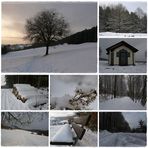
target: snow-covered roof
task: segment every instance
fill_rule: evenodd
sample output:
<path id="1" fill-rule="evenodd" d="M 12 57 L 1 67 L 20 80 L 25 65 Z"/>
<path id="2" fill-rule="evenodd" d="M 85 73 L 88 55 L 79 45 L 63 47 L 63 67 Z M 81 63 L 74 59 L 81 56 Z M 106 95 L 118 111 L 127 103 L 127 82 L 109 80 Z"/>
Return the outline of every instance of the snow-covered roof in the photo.
<path id="1" fill-rule="evenodd" d="M 112 51 L 121 46 L 126 46 L 127 47 L 134 52 L 137 52 L 139 50 L 137 49 L 126 42 L 124 41 L 120 41 L 122 42 L 118 42 L 118 43 L 111 46 L 106 49 L 107 50 L 107 54 L 109 54 L 109 51 Z"/>

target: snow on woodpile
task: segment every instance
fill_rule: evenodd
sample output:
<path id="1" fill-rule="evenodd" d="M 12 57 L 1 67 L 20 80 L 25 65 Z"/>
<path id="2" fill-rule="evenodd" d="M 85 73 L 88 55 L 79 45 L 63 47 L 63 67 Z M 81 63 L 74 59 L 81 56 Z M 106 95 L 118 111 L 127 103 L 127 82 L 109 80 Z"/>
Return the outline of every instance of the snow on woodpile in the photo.
<path id="1" fill-rule="evenodd" d="M 29 90 L 27 91 L 31 90 L 35 90 L 35 88 L 29 84 L 13 84 L 13 88 L 14 86 L 18 91 L 25 90 Z"/>
<path id="2" fill-rule="evenodd" d="M 37 98 L 42 99 L 46 98 L 46 96 L 42 94 L 39 93 L 37 88 L 34 87 L 29 84 L 14 84 L 13 87 L 13 92 L 18 99 L 22 100 L 22 102 L 26 102 L 26 100 L 31 99 L 32 99 L 32 100 Z"/>
<path id="3" fill-rule="evenodd" d="M 32 91 L 27 90 L 23 91 L 21 90 L 23 87 L 21 87 L 20 92 L 20 94 L 15 94 L 12 89 L 2 89 L 2 94 L 1 101 L 2 105 L 1 105 L 3 110 L 30 110 L 28 109 L 37 110 L 47 110 L 49 105 L 48 102 L 48 90 L 47 88 L 43 88 L 39 89 L 35 88 L 34 87 L 35 91 L 30 90 Z M 27 86 L 27 85 L 24 87 L 24 89 Z M 28 89 L 27 87 L 26 89 Z M 18 98 L 19 97 L 21 98 Z M 19 99 L 21 100 L 18 100 Z"/>
<path id="4" fill-rule="evenodd" d="M 91 103 L 93 102 L 97 102 L 97 77 L 93 75 L 85 76 L 86 75 L 77 76 L 79 75 L 71 76 L 64 75 L 60 76 L 52 76 L 51 79 L 51 91 L 50 108 L 53 109 L 71 109 L 75 110 L 80 109 L 89 109 Z M 97 109 L 96 105 L 93 105 L 93 109 Z M 92 106 L 91 107 L 92 109 Z"/>
<path id="5" fill-rule="evenodd" d="M 66 124 L 62 126 L 53 137 L 51 140 L 51 142 L 58 142 L 73 143 L 74 142 L 73 138 L 73 134 L 69 124 Z"/>
<path id="6" fill-rule="evenodd" d="M 95 89 L 90 89 L 86 88 L 88 89 L 76 89 L 76 93 L 74 97 L 73 98 L 69 100 L 69 104 L 72 106 L 73 106 L 74 109 L 82 109 L 86 107 L 84 106 L 87 106 L 91 103 L 96 99 L 97 93 Z"/>

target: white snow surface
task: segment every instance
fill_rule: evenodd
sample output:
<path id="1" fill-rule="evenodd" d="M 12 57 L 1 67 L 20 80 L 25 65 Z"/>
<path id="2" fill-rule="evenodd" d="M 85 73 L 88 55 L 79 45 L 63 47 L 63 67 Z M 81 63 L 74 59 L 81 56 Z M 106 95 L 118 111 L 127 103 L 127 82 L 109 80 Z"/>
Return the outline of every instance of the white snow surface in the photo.
<path id="1" fill-rule="evenodd" d="M 99 138 L 99 146 L 126 146 L 133 147 L 146 146 L 146 134 L 144 133 L 121 133 L 123 132 L 117 133 L 111 133 L 107 131 L 102 131 L 101 133 L 100 131 Z"/>
<path id="2" fill-rule="evenodd" d="M 55 46 L 53 47 L 49 47 L 49 51 L 50 55 L 44 56 L 46 49 L 45 47 L 32 49 L 20 51 L 12 52 L 7 53 L 9 54 L 3 55 L 2 56 L 2 72 L 62 72 L 68 72 L 72 73 L 85 72 L 96 72 L 97 70 L 97 44 L 95 43 L 83 43 L 85 44 L 73 45 L 67 45 L 67 44 Z"/>
<path id="3" fill-rule="evenodd" d="M 51 140 L 53 142 L 62 142 L 73 143 L 74 142 L 73 138 L 73 134 L 69 124 L 66 124 L 64 125 L 59 129 Z"/>
<path id="4" fill-rule="evenodd" d="M 108 63 L 108 61 L 99 61 L 99 72 L 102 73 L 146 73 L 146 63 L 135 63 L 135 66 L 130 65 L 132 66 L 110 66 Z"/>
<path id="5" fill-rule="evenodd" d="M 29 90 L 27 91 L 36 90 L 34 87 L 29 84 L 14 84 L 13 86 L 17 88 L 18 91 L 27 90 L 25 91 Z"/>
<path id="6" fill-rule="evenodd" d="M 31 132 L 22 130 L 8 130 L 2 129 L 1 131 L 2 135 L 1 138 L 1 142 L 2 146 L 48 146 L 48 138 L 47 136 L 43 136 L 39 135 L 31 134 Z"/>
<path id="7" fill-rule="evenodd" d="M 82 146 L 87 146 L 87 147 L 89 146 L 92 147 L 90 146 L 95 147 L 97 146 L 98 136 L 96 135 L 99 135 L 95 132 L 90 131 L 92 130 L 86 129 L 86 131 L 82 139 L 83 140 L 78 140 L 78 143 L 77 141 L 76 146 L 79 146 L 77 147 Z M 53 126 L 54 125 L 50 126 L 50 139 L 52 139 L 58 130 L 60 130 L 63 125 L 55 125 Z M 75 133 L 73 133 L 74 138 L 75 137 Z M 73 129 L 72 131 L 74 132 Z"/>
<path id="8" fill-rule="evenodd" d="M 36 110 L 47 110 L 48 108 L 48 98 L 46 98 L 46 95 L 41 95 L 41 93 L 38 97 L 38 95 L 32 96 L 30 96 L 28 100 L 24 103 L 20 100 L 18 100 L 12 92 L 12 89 L 2 89 L 1 92 L 1 109 L 4 110 L 31 110 L 29 109 Z M 43 104 L 44 104 L 43 106 L 39 106 Z M 34 106 L 38 106 L 39 107 L 34 107 Z"/>
<path id="9" fill-rule="evenodd" d="M 145 37 L 148 35 L 145 33 L 122 33 L 108 32 L 100 32 L 99 35 L 102 36 L 111 36 L 124 37 Z"/>
<path id="10" fill-rule="evenodd" d="M 146 106 L 143 106 L 139 103 L 141 102 L 133 102 L 131 98 L 127 97 L 120 97 L 122 98 L 117 98 L 111 99 L 104 101 L 100 101 L 99 106 L 100 109 L 103 110 L 146 110 Z M 101 97 L 100 95 L 100 100 L 102 100 Z"/>

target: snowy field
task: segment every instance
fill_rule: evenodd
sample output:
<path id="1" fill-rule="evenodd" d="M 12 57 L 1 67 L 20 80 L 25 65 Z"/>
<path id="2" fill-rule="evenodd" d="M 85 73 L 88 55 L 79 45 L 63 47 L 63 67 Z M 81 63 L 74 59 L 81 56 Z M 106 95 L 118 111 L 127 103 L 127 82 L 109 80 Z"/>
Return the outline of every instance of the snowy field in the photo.
<path id="1" fill-rule="evenodd" d="M 108 63 L 108 61 L 99 61 L 99 72 L 102 73 L 146 73 L 146 64 L 144 63 L 136 63 L 135 66 L 110 66 Z"/>
<path id="2" fill-rule="evenodd" d="M 22 51 L 10 52 L 5 55 L 2 55 L 2 72 L 59 72 L 63 73 L 68 72 L 72 73 L 85 72 L 96 72 L 97 70 L 97 44 L 95 43 L 83 43 L 85 44 L 73 45 L 67 45 L 67 44 L 51 47 L 49 49 L 49 53 L 51 53 L 47 56 L 44 56 L 46 48 L 45 47 L 32 49 Z"/>
<path id="3" fill-rule="evenodd" d="M 107 131 L 102 131 L 101 133 L 100 131 L 99 138 L 99 146 L 126 146 L 133 147 L 142 146 L 146 146 L 146 134 L 142 133 L 111 133 Z"/>
<path id="4" fill-rule="evenodd" d="M 108 32 L 100 32 L 99 35 L 102 36 L 106 36 L 104 37 L 109 36 L 125 37 L 145 37 L 148 35 L 145 33 L 122 33 Z"/>
<path id="5" fill-rule="evenodd" d="M 97 145 L 97 133 L 90 131 L 92 130 L 87 129 L 82 139 L 83 140 L 78 140 L 77 144 L 74 146 L 91 146 L 96 147 Z M 53 125 L 51 126 L 50 127 L 50 138 L 52 139 L 57 132 L 64 126 L 66 125 Z M 66 138 L 70 136 L 71 135 L 66 135 L 63 137 L 62 135 L 61 137 L 63 141 L 65 137 Z M 75 136 L 75 133 L 74 134 Z"/>
<path id="6" fill-rule="evenodd" d="M 102 101 L 103 99 L 102 100 L 100 95 L 100 99 L 99 108 L 102 110 L 146 110 L 146 106 L 142 106 L 140 102 L 137 101 L 137 102 L 132 101 L 132 99 L 128 97 L 117 98 L 111 99 L 104 101 Z"/>
<path id="7" fill-rule="evenodd" d="M 37 135 L 32 133 L 28 131 L 20 130 L 10 130 L 2 129 L 1 132 L 2 136 L 1 138 L 1 142 L 2 146 L 48 146 L 48 138 L 47 136 Z"/>
<path id="8" fill-rule="evenodd" d="M 19 101 L 13 93 L 12 94 L 12 89 L 2 89 L 1 92 L 1 109 L 4 110 L 31 110 L 29 109 L 36 110 L 47 110 L 48 108 L 48 98 L 45 97 L 45 98 L 42 97 L 42 98 L 35 96 L 37 97 L 30 99 L 32 98 L 28 99 L 24 104 L 20 99 Z M 44 90 L 38 90 L 38 92 L 43 93 L 43 91 Z M 44 91 L 45 94 L 46 92 L 46 95 L 42 95 L 44 96 L 48 96 L 47 93 L 47 91 Z"/>

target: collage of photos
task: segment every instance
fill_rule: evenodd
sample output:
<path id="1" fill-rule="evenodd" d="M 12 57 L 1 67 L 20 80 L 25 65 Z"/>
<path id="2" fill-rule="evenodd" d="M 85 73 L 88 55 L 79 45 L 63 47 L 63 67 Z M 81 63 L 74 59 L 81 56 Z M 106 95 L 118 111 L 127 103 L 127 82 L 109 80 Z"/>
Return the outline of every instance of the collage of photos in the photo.
<path id="1" fill-rule="evenodd" d="M 138 1 L 126 0 L 119 1 L 115 0 L 77 1 L 58 1 L 54 2 L 49 0 L 45 1 L 9 1 L 3 0 L 1 4 L 1 85 L 0 118 L 1 122 L 0 135 L 0 146 L 47 147 L 147 147 L 147 37 L 147 0 Z"/>

